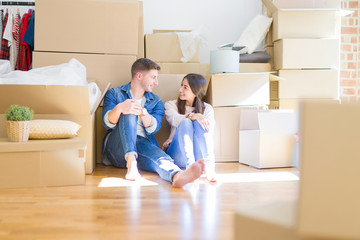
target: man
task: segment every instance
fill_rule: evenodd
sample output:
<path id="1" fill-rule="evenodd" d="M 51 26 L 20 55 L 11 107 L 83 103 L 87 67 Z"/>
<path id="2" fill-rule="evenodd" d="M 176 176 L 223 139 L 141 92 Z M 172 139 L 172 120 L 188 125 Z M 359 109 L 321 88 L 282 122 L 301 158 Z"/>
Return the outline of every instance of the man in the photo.
<path id="1" fill-rule="evenodd" d="M 164 105 L 160 97 L 152 93 L 153 87 L 159 84 L 157 79 L 160 66 L 150 60 L 142 57 L 134 62 L 131 69 L 132 80 L 128 84 L 110 89 L 105 95 L 103 107 L 103 123 L 105 128 L 109 130 L 104 139 L 103 150 L 105 156 L 110 164 L 120 168 L 127 168 L 127 173 L 125 177 L 128 180 L 135 180 L 140 177 L 138 169 L 140 169 L 158 173 L 162 179 L 172 182 L 174 187 L 180 187 L 199 178 L 204 170 L 205 165 L 203 160 L 196 162 L 184 171 L 174 164 L 173 160 L 158 147 L 155 139 L 154 134 L 160 129 L 164 112 Z"/>

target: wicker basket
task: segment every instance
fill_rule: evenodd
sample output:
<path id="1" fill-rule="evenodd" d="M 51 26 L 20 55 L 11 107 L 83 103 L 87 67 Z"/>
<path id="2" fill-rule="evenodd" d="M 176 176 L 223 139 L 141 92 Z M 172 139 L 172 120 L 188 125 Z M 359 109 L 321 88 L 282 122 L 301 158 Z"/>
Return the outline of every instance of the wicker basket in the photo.
<path id="1" fill-rule="evenodd" d="M 30 127 L 31 121 L 7 121 L 7 134 L 10 142 L 27 142 L 29 138 Z"/>

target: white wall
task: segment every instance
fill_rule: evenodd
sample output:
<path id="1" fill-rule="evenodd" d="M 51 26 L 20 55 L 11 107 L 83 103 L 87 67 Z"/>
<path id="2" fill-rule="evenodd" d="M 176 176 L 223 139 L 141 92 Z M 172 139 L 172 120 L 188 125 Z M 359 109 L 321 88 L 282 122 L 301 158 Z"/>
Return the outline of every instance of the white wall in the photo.
<path id="1" fill-rule="evenodd" d="M 180 30 L 187 29 L 200 31 L 201 35 L 205 38 L 206 42 L 201 48 L 200 53 L 200 62 L 209 62 L 210 50 L 214 50 L 220 45 L 235 42 L 240 36 L 242 32 L 255 15 L 261 13 L 262 5 L 261 0 L 143 0 L 144 14 L 144 34 L 152 33 L 153 29 L 175 29 Z"/>

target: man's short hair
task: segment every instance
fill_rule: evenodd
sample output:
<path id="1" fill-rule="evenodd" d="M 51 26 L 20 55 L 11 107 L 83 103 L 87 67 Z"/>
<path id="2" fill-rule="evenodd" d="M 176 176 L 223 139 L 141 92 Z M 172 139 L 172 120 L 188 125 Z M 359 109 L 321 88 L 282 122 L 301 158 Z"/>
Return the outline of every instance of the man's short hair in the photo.
<path id="1" fill-rule="evenodd" d="M 153 69 L 160 70 L 160 66 L 156 63 L 149 59 L 145 58 L 139 58 L 141 59 L 137 59 L 133 64 L 131 68 L 131 72 L 132 78 L 134 78 L 137 72 L 148 71 Z"/>

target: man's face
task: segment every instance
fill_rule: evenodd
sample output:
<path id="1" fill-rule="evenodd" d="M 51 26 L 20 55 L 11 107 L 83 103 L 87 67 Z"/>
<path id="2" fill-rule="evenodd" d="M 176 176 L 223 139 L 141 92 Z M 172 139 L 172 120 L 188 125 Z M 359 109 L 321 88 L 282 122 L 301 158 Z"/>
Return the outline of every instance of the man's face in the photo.
<path id="1" fill-rule="evenodd" d="M 150 69 L 152 70 L 142 72 L 141 86 L 142 86 L 144 90 L 148 92 L 152 92 L 154 87 L 158 85 L 158 70 L 154 69 Z"/>

